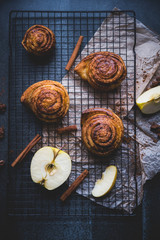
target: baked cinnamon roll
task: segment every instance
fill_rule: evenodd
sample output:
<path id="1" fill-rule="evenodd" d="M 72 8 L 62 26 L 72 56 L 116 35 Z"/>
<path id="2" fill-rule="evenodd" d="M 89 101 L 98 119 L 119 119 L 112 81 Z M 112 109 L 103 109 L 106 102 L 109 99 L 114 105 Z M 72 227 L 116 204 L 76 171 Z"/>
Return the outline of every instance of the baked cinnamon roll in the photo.
<path id="1" fill-rule="evenodd" d="M 21 98 L 21 102 L 23 103 L 31 109 L 38 119 L 39 119 L 45 122 L 56 122 L 61 119 L 65 116 L 69 108 L 69 96 L 66 89 L 65 88 L 61 83 L 54 81 L 49 80 L 45 80 L 36 83 L 32 85 L 22 94 Z"/>
<path id="2" fill-rule="evenodd" d="M 56 42 L 54 33 L 48 28 L 46 26 L 40 25 L 34 25 L 28 29 L 25 34 L 22 43 L 23 47 L 30 53 L 39 56 L 45 55 L 51 52 L 51 51 L 54 47 Z"/>
<path id="3" fill-rule="evenodd" d="M 88 109 L 83 112 L 82 115 L 81 121 L 82 127 L 82 139 L 87 148 L 93 153 L 99 156 L 106 156 L 112 152 L 120 146 L 122 140 L 124 129 L 123 124 L 120 118 L 114 113 L 111 110 L 103 108 L 91 108 L 93 109 Z"/>
<path id="4" fill-rule="evenodd" d="M 120 56 L 114 53 L 110 52 L 97 52 L 91 54 L 86 57 L 75 67 L 75 71 L 82 79 L 87 80 L 90 85 L 96 89 L 104 91 L 109 91 L 114 89 L 118 87 L 125 78 L 127 73 L 126 68 L 124 62 Z"/>

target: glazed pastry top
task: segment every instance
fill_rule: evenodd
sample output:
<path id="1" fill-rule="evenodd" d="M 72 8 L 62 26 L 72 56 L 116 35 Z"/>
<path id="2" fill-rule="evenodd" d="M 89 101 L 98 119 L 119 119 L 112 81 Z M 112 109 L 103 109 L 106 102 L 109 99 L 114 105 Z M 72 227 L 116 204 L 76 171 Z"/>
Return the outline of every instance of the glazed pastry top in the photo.
<path id="1" fill-rule="evenodd" d="M 55 81 L 48 80 L 44 80 L 36 83 L 32 85 L 25 91 L 21 97 L 21 102 L 22 102 L 26 105 L 31 108 L 31 109 L 38 118 L 43 121 L 48 122 L 55 122 L 59 119 L 63 118 L 66 114 L 68 110 L 69 106 L 69 97 L 67 91 L 64 86 L 60 83 Z"/>
<path id="2" fill-rule="evenodd" d="M 109 154 L 114 150 L 118 148 L 121 142 L 123 135 L 124 129 L 123 124 L 120 118 L 114 113 L 111 110 L 103 108 L 91 108 L 93 109 L 88 109 L 83 112 L 82 115 L 81 121 L 82 127 L 82 138 L 84 143 L 89 150 L 93 153 L 100 156 L 105 156 Z"/>
<path id="3" fill-rule="evenodd" d="M 113 89 L 119 86 L 126 76 L 126 68 L 124 62 L 120 56 L 114 53 L 110 52 L 96 52 L 98 53 L 93 53 L 84 58 L 74 69 L 77 74 L 83 79 L 88 81 L 91 85 L 93 87 L 97 89 L 102 90 L 108 91 Z"/>
<path id="4" fill-rule="evenodd" d="M 55 45 L 56 41 L 55 40 L 55 36 L 53 32 L 48 28 L 42 25 L 34 25 L 28 29 L 25 34 L 23 39 L 22 44 L 27 51 L 37 56 L 46 54 L 52 50 Z"/>

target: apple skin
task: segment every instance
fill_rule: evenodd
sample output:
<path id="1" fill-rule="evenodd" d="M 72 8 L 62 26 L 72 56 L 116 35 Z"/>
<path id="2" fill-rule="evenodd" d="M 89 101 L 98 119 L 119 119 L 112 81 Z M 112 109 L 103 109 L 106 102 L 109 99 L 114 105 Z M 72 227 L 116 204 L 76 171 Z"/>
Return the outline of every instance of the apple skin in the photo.
<path id="1" fill-rule="evenodd" d="M 102 178 L 97 180 L 94 187 L 92 191 L 92 194 L 95 198 L 104 196 L 106 194 L 112 189 L 115 184 L 117 176 L 117 170 L 116 166 L 110 165 L 110 166 L 106 168 L 106 169 L 102 174 Z"/>
<path id="2" fill-rule="evenodd" d="M 40 148 L 34 155 L 31 162 L 30 171 L 33 182 L 40 184 L 49 190 L 53 190 L 57 188 L 63 184 L 67 179 L 69 176 L 71 172 L 72 165 L 70 156 L 65 152 L 56 148 L 51 147 L 49 146 L 45 146 L 47 147 Z"/>
<path id="3" fill-rule="evenodd" d="M 147 114 L 152 114 L 157 112 L 160 111 L 160 86 L 158 86 L 153 88 L 152 88 L 146 91 L 137 98 L 136 103 L 139 108 L 140 109 L 142 113 Z"/>

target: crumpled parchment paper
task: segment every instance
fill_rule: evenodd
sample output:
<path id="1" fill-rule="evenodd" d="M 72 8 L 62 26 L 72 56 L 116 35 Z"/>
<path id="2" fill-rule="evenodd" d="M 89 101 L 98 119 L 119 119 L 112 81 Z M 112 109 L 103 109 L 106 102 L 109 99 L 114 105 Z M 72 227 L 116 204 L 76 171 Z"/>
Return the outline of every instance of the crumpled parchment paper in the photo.
<path id="1" fill-rule="evenodd" d="M 160 141 L 158 141 L 158 137 L 156 133 L 152 132 L 150 129 L 152 123 L 154 122 L 158 124 L 160 124 L 160 112 L 150 115 L 143 115 L 139 109 L 137 109 L 136 114 L 136 123 L 137 129 L 136 127 L 137 136 L 137 140 L 139 143 L 139 148 L 140 158 L 142 169 L 142 183 L 144 184 L 147 180 L 151 180 L 160 170 Z M 152 82 L 156 80 L 157 79 L 155 78 L 160 76 L 160 67 L 159 65 L 158 69 L 147 86 L 148 87 L 150 86 Z M 131 110 L 129 114 L 129 118 L 132 122 L 133 120 L 133 110 Z M 130 131 L 130 137 L 134 133 Z"/>
<path id="2" fill-rule="evenodd" d="M 123 121 L 125 129 L 129 128 L 130 133 L 132 137 L 129 142 L 123 142 L 121 147 L 111 155 L 105 159 L 99 159 L 88 152 L 81 141 L 81 126 L 80 121 L 82 111 L 88 108 L 97 107 L 107 107 L 118 113 L 118 109 L 121 118 L 128 115 L 134 104 L 133 94 L 134 86 L 134 55 L 133 51 L 134 43 L 134 30 L 133 32 L 134 23 L 133 18 L 122 12 L 117 18 L 115 13 L 106 18 L 90 40 L 76 60 L 70 71 L 62 78 L 62 83 L 68 91 L 70 98 L 70 106 L 69 111 L 61 123 L 52 125 L 43 125 L 43 145 L 49 145 L 61 147 L 70 154 L 72 161 L 72 171 L 68 181 L 69 185 L 78 177 L 83 170 L 87 168 L 89 171 L 89 175 L 81 184 L 76 191 L 80 194 L 108 208 L 123 210 L 129 213 L 133 212 L 136 206 L 136 201 L 140 204 L 143 194 L 143 185 L 146 179 L 151 177 L 156 173 L 153 169 L 155 167 L 159 157 L 158 152 L 156 156 L 151 149 L 156 148 L 152 141 L 148 149 L 144 148 L 144 144 L 139 144 L 140 148 L 140 159 L 137 157 L 136 166 L 137 169 L 135 177 L 135 152 L 139 145 L 135 146 L 133 138 L 134 127 L 124 119 Z M 96 51 L 111 51 L 120 55 L 127 64 L 127 77 L 122 83 L 120 88 L 113 92 L 108 93 L 104 93 L 96 91 L 86 82 L 82 80 L 74 73 L 73 69 L 80 61 L 84 57 L 93 52 L 96 46 Z M 136 49 L 137 59 L 136 63 L 137 69 L 137 73 L 136 77 L 137 83 L 137 89 L 136 87 L 137 96 L 140 95 L 147 85 L 156 71 L 160 63 L 159 52 L 160 54 L 160 43 L 150 30 L 145 27 L 141 22 L 136 21 L 137 37 Z M 118 174 L 115 186 L 109 194 L 102 199 L 94 199 L 91 194 L 93 188 L 96 180 L 100 178 L 105 168 L 111 164 L 116 165 L 118 169 Z M 58 127 L 71 125 L 75 124 L 79 127 L 77 132 L 61 136 L 56 133 L 55 129 Z M 137 139 L 138 143 L 142 136 L 138 132 Z M 151 162 L 152 164 L 152 175 L 149 171 Z M 144 136 L 145 141 L 148 142 L 148 137 Z M 153 157 L 156 164 L 153 167 Z M 113 46 L 113 37 L 114 39 L 114 49 Z M 126 40 L 126 32 L 127 34 L 127 43 Z M 138 197 L 136 200 L 136 192 Z M 121 100 L 116 101 L 121 97 Z"/>

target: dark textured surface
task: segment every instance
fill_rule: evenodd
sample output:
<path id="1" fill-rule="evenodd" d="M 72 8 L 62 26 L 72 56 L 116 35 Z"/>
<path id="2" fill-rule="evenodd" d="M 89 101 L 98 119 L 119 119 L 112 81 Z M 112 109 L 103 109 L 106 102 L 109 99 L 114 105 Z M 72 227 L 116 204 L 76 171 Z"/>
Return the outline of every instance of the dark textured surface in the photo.
<path id="1" fill-rule="evenodd" d="M 6 164 L 0 171 L 0 180 L 1 184 L 0 189 L 0 199 L 1 203 L 0 207 L 1 229 L 1 235 L 0 239 L 25 239 L 37 239 L 42 240 L 55 239 L 84 239 L 88 240 L 95 239 L 121 239 L 142 239 L 141 231 L 143 231 L 143 239 L 148 240 L 159 239 L 159 229 L 160 225 L 159 221 L 160 217 L 160 208 L 159 204 L 160 196 L 160 177 L 159 175 L 145 185 L 144 197 L 142 207 L 140 208 L 136 217 L 128 218 L 109 218 L 95 219 L 87 218 L 79 219 L 71 218 L 56 219 L 52 220 L 39 218 L 36 222 L 34 219 L 26 219 L 19 221 L 19 219 L 10 218 L 5 221 L 6 204 L 7 170 Z M 8 99 L 7 90 L 8 68 L 8 27 L 9 11 L 14 9 L 25 10 L 112 10 L 115 6 L 121 9 L 127 9 L 136 10 L 136 17 L 155 31 L 160 33 L 160 20 L 159 16 L 160 10 L 160 2 L 155 0 L 152 1 L 148 0 L 136 0 L 134 1 L 130 0 L 110 1 L 101 0 L 83 1 L 59 0 L 54 1 L 48 0 L 45 1 L 31 0 L 25 2 L 21 0 L 5 0 L 0 2 L 0 74 L 0 101 L 7 104 Z M 8 111 L 5 113 L 0 115 L 0 125 L 5 127 L 5 138 L 0 141 L 1 159 L 7 160 L 7 135 L 7 117 Z"/>

